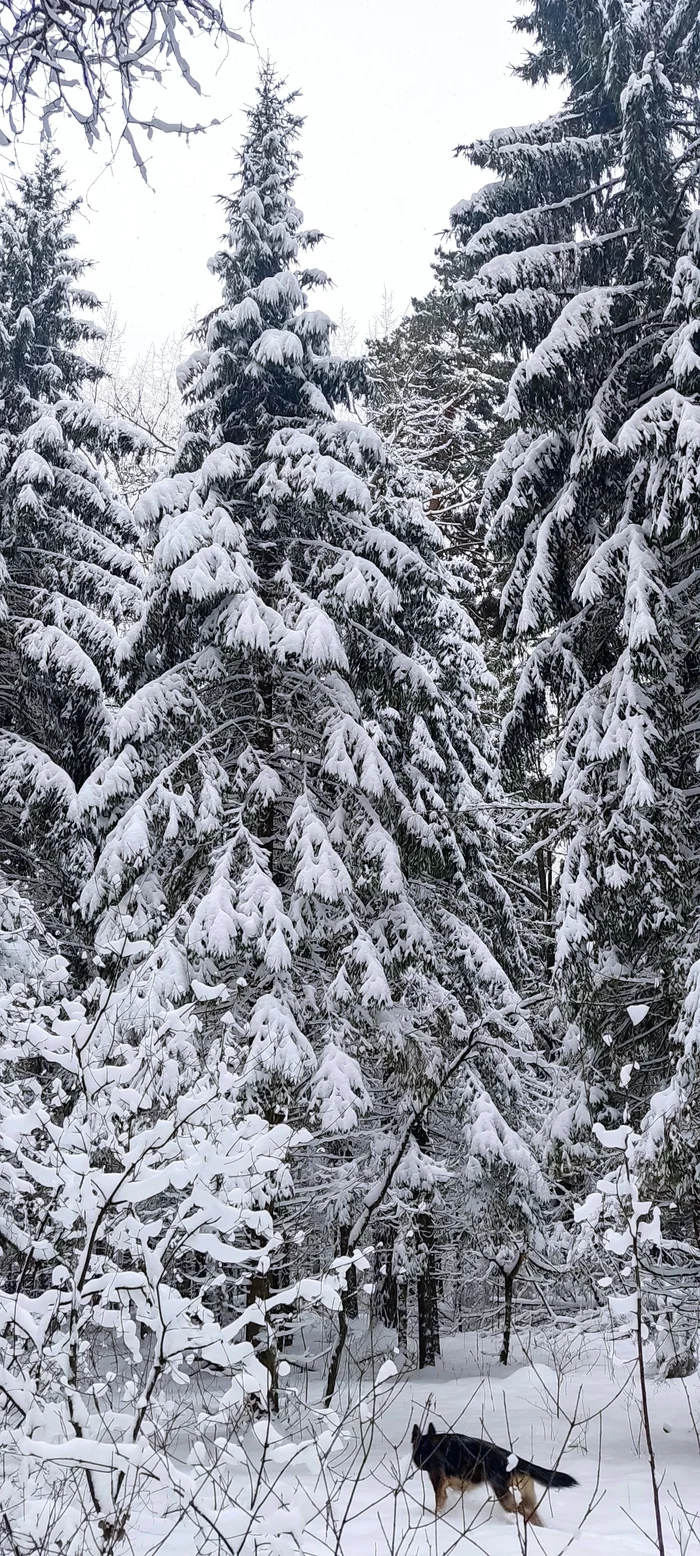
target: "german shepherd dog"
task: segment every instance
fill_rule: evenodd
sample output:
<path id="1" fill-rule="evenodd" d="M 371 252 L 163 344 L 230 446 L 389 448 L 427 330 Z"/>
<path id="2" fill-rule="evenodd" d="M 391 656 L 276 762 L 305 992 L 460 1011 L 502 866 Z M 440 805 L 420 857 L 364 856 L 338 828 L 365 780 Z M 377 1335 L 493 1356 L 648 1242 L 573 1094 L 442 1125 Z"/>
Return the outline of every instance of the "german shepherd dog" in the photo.
<path id="1" fill-rule="evenodd" d="M 548 1488 L 568 1488 L 578 1484 L 569 1474 L 542 1468 L 485 1441 L 453 1433 L 437 1433 L 432 1422 L 424 1435 L 417 1424 L 412 1427 L 412 1462 L 429 1476 L 435 1494 L 436 1514 L 445 1506 L 448 1487 L 463 1492 L 486 1482 L 504 1511 L 520 1514 L 526 1522 L 539 1526 L 542 1522 L 538 1514 L 539 1500 L 534 1481 Z"/>

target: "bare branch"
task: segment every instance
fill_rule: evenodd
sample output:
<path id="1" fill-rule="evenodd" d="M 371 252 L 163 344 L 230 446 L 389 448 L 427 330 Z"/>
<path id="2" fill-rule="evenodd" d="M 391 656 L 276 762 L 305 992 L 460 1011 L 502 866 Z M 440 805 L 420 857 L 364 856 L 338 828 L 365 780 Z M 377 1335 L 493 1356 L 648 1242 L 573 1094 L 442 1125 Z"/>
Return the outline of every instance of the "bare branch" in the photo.
<path id="1" fill-rule="evenodd" d="M 190 89 L 201 96 L 201 88 L 193 74 L 185 50 L 186 40 L 205 35 L 216 42 L 243 41 L 226 18 L 227 0 L 110 0 L 60 0 L 0 0 L 0 103 L 6 126 L 0 130 L 0 144 L 6 145 L 24 128 L 27 118 L 39 114 L 43 138 L 49 136 L 52 116 L 63 112 L 81 126 L 90 146 L 105 132 L 114 110 L 122 137 L 129 146 L 137 166 L 145 178 L 145 164 L 134 131 L 189 134 L 200 134 L 210 125 L 167 122 L 153 113 L 143 116 L 136 111 L 137 92 L 145 85 L 160 85 L 164 72 L 172 67 Z"/>

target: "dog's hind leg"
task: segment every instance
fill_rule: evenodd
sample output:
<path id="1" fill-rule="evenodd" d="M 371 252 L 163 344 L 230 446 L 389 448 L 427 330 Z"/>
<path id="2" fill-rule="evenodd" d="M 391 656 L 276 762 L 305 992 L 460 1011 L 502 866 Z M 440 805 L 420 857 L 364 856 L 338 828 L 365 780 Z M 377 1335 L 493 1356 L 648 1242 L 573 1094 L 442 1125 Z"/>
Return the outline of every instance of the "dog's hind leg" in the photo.
<path id="1" fill-rule="evenodd" d="M 543 1494 L 538 1492 L 531 1477 L 527 1475 L 516 1475 L 513 1480 L 521 1498 L 521 1512 L 526 1521 L 536 1526 L 543 1526 L 538 1510 Z"/>
<path id="2" fill-rule="evenodd" d="M 513 1501 L 517 1504 L 515 1510 L 523 1517 L 524 1521 L 539 1527 L 543 1526 L 538 1510 L 540 1500 L 533 1481 L 529 1476 L 514 1474 L 511 1481 L 511 1494 Z"/>
<path id="3" fill-rule="evenodd" d="M 525 1522 L 541 1528 L 542 1524 L 538 1511 L 538 1499 L 534 1484 L 529 1476 L 518 1476 L 514 1475 L 508 1484 L 492 1484 L 492 1488 L 497 1499 L 504 1511 L 522 1516 Z"/>

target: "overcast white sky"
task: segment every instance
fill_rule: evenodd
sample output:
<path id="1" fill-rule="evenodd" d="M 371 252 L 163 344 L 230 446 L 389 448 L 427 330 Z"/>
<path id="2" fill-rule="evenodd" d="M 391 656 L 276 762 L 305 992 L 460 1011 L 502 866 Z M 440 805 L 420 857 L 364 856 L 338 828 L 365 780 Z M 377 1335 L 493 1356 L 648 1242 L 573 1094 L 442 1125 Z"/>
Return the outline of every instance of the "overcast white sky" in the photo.
<path id="1" fill-rule="evenodd" d="M 510 73 L 523 45 L 508 25 L 518 0 L 293 0 L 254 0 L 250 14 L 241 7 L 246 42 L 218 55 L 210 45 L 195 44 L 193 59 L 208 96 L 198 100 L 172 80 L 159 93 L 158 109 L 166 118 L 225 118 L 227 122 L 186 144 L 175 136 L 155 138 L 149 147 L 151 189 L 143 185 L 124 146 L 119 151 L 113 168 L 106 167 L 107 147 L 88 153 L 76 133 L 61 132 L 75 191 L 87 200 L 78 233 L 85 253 L 96 261 L 91 284 L 103 299 L 110 296 L 127 331 L 127 349 L 133 354 L 187 325 L 194 307 L 204 308 L 216 300 L 219 292 L 205 265 L 221 234 L 222 214 L 213 197 L 228 189 L 242 126 L 241 108 L 253 98 L 259 51 L 269 53 L 291 85 L 301 89 L 301 110 L 306 116 L 298 197 L 308 223 L 320 227 L 330 237 L 317 258 L 337 284 L 324 305 L 335 317 L 343 306 L 363 336 L 387 286 L 401 312 L 430 285 L 430 264 L 438 233 L 447 223 L 450 206 L 485 180 L 483 174 L 452 154 L 454 146 L 506 123 L 525 123 L 552 110 L 559 100 L 555 89 L 533 91 Z M 28 147 L 21 151 L 21 164 L 28 165 L 34 156 Z"/>

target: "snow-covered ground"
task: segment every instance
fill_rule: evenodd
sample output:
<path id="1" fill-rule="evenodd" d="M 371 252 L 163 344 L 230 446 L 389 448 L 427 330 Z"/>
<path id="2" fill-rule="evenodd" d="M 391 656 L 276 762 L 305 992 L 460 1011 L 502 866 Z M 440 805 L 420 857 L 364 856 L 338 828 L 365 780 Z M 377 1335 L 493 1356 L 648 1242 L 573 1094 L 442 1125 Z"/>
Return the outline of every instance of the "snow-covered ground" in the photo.
<path id="1" fill-rule="evenodd" d="M 258 1488 L 259 1521 L 244 1543 L 243 1504 L 250 1504 L 249 1472 L 234 1472 L 229 1490 L 239 1509 L 218 1523 L 229 1531 L 230 1551 L 287 1552 L 291 1543 L 306 1556 L 395 1556 L 446 1556 L 451 1551 L 472 1549 L 486 1556 L 511 1556 L 523 1549 L 559 1556 L 571 1548 L 580 1556 L 632 1556 L 656 1549 L 651 1483 L 640 1410 L 638 1382 L 630 1341 L 607 1342 L 570 1336 L 516 1347 L 512 1365 L 498 1366 L 496 1338 L 471 1335 L 446 1339 L 438 1366 L 420 1373 L 406 1370 L 377 1388 L 373 1401 L 365 1382 L 365 1405 L 349 1405 L 343 1423 L 343 1448 L 331 1455 L 321 1473 L 313 1453 L 282 1468 L 288 1449 L 280 1444 Z M 410 1422 L 431 1419 L 439 1427 L 490 1439 L 543 1466 L 558 1466 L 577 1478 L 578 1487 L 546 1495 L 540 1509 L 546 1528 L 528 1528 L 476 1491 L 462 1498 L 451 1492 L 446 1512 L 436 1519 L 428 1479 L 410 1468 Z M 700 1546 L 700 1379 L 661 1381 L 649 1376 L 648 1387 L 665 1520 L 666 1555 L 691 1556 Z M 150 1515 L 134 1542 L 143 1555 L 165 1536 L 164 1556 L 219 1549 L 213 1532 L 184 1523 L 168 1538 L 164 1523 Z M 265 1493 L 268 1478 L 276 1489 Z"/>

